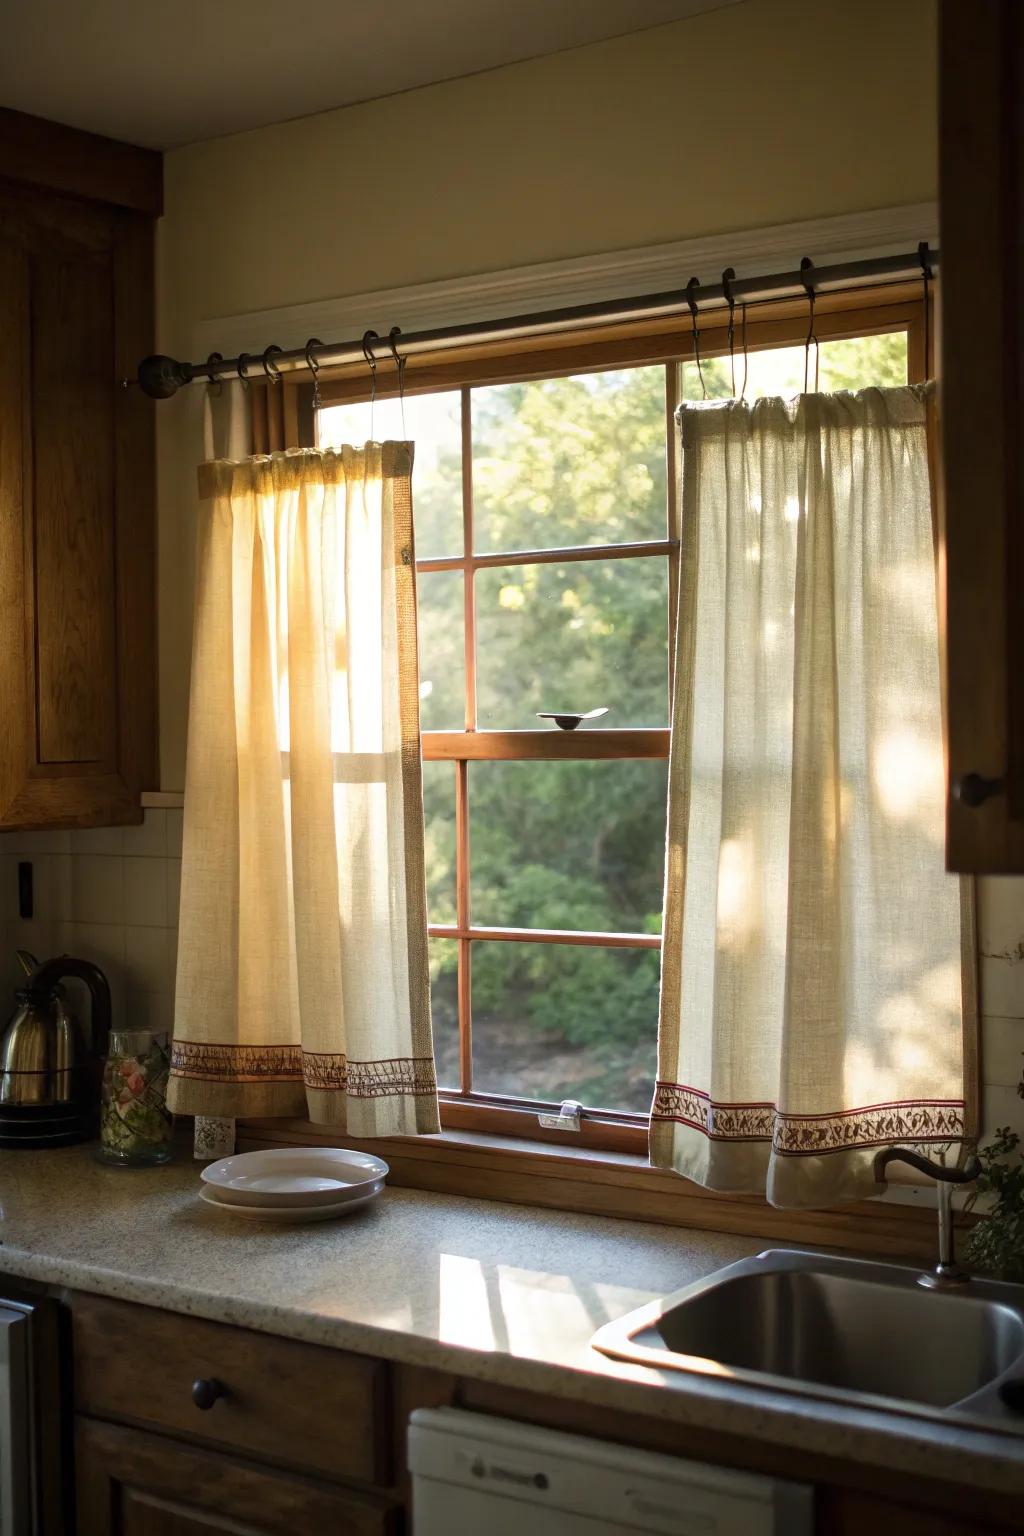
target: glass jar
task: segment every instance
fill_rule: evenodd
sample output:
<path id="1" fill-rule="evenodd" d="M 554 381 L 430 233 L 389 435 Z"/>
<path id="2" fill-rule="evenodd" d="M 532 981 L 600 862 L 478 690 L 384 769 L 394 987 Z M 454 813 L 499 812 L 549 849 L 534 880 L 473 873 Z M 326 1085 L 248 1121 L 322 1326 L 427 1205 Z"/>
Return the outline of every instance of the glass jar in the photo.
<path id="1" fill-rule="evenodd" d="M 123 1166 L 147 1166 L 167 1162 L 171 1156 L 171 1116 L 165 1104 L 170 1062 L 166 1034 L 140 1029 L 111 1029 L 102 1085 L 99 1157 L 106 1162 Z"/>

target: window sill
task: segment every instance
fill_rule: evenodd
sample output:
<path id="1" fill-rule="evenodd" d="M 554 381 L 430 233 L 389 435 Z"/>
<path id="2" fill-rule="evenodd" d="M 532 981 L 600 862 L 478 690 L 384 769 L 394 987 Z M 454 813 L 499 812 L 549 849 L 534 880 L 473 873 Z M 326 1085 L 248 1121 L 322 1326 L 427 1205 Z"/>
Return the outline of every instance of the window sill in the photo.
<path id="1" fill-rule="evenodd" d="M 392 1184 L 441 1194 L 494 1200 L 626 1220 L 645 1221 L 817 1246 L 832 1246 L 907 1261 L 932 1261 L 935 1247 L 935 1210 L 869 1199 L 826 1210 L 776 1210 L 759 1196 L 710 1192 L 669 1171 L 652 1168 L 641 1155 L 529 1141 L 506 1136 L 451 1129 L 434 1136 L 356 1140 L 303 1120 L 267 1119 L 238 1122 L 239 1151 L 286 1145 L 342 1145 L 382 1156 L 390 1165 Z"/>

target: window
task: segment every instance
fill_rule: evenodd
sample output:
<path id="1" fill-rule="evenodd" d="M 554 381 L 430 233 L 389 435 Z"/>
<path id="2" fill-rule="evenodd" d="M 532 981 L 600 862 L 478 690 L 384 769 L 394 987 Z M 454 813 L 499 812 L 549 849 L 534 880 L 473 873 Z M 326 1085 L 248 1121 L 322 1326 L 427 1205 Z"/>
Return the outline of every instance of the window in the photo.
<path id="1" fill-rule="evenodd" d="M 428 897 L 435 1040 L 445 1123 L 534 1136 L 539 1110 L 571 1097 L 585 1105 L 584 1139 L 599 1145 L 641 1148 L 655 1071 L 674 592 L 679 549 L 674 488 L 674 410 L 679 399 L 728 396 L 743 383 L 743 354 L 730 361 L 724 329 L 708 326 L 702 338 L 702 385 L 685 325 L 670 332 L 564 338 L 511 355 L 413 369 L 404 405 L 392 394 L 373 405 L 373 436 L 413 438 Z M 818 316 L 820 388 L 833 390 L 923 377 L 918 297 L 851 310 L 849 294 Z M 748 327 L 746 397 L 800 392 L 804 385 L 806 308 L 776 305 Z M 325 386 L 318 434 L 323 445 L 365 440 L 372 428 L 364 381 L 348 376 Z M 600 709 L 609 713 L 569 733 L 536 718 L 539 711 Z"/>

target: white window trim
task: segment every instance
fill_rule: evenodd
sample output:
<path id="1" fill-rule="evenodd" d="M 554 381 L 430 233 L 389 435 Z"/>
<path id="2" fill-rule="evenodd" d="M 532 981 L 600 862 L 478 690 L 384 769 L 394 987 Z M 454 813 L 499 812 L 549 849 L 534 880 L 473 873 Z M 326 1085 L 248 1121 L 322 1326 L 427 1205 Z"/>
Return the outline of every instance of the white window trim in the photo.
<path id="1" fill-rule="evenodd" d="M 383 336 L 395 323 L 406 331 L 498 318 L 502 316 L 682 288 L 693 273 L 713 282 L 727 265 L 733 266 L 739 278 L 798 268 L 801 256 L 810 255 L 817 266 L 914 250 L 920 240 L 938 243 L 938 207 L 930 201 L 697 238 L 328 299 L 203 321 L 193 332 L 190 356 L 203 357 L 215 348 L 225 355 L 262 351 L 270 337 L 287 349 L 301 346 L 314 334 L 330 342 L 360 335 L 371 325 Z"/>

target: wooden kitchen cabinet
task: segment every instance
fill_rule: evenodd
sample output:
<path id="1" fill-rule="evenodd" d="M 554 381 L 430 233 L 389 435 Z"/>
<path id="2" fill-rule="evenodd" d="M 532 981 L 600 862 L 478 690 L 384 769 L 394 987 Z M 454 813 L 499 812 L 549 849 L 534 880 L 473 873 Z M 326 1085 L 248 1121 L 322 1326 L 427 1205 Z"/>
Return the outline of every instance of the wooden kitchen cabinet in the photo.
<path id="1" fill-rule="evenodd" d="M 929 1475 L 780 1447 L 770 1439 L 726 1434 L 651 1414 L 611 1412 L 604 1406 L 301 1342 L 111 1298 L 65 1291 L 71 1335 L 77 1517 L 77 1536 L 313 1536 L 412 1536 L 412 1513 L 405 1443 L 409 1416 L 416 1408 L 448 1406 L 702 1462 L 792 1479 L 815 1485 L 814 1536 L 1008 1536 L 1021 1528 L 1012 1496 L 943 1480 L 952 1468 L 940 1457 Z M 191 1382 L 198 1373 L 221 1380 L 227 1395 L 205 1411 L 192 1400 Z"/>
<path id="2" fill-rule="evenodd" d="M 77 1536 L 229 1536 L 296 1536 L 300 1533 L 329 1533 L 333 1536 L 391 1536 L 396 1529 L 396 1509 L 382 1498 L 186 1445 L 168 1438 L 80 1417 L 76 1422 Z"/>
<path id="3" fill-rule="evenodd" d="M 387 1482 L 391 1469 L 386 1367 L 383 1361 L 112 1299 L 84 1296 L 75 1304 L 73 1353 L 76 1411 L 93 1418 L 122 1420 L 164 1434 L 202 1441 L 231 1453 L 270 1461 L 328 1478 L 348 1478 L 370 1484 Z M 198 1381 L 217 1384 L 220 1394 L 205 1410 L 197 1406 L 192 1387 Z M 138 1362 L 160 1362 L 140 1387 Z"/>
<path id="4" fill-rule="evenodd" d="M 140 792 L 156 782 L 155 485 L 153 401 L 119 383 L 153 347 L 153 216 L 159 204 L 159 157 L 61 129 L 47 154 L 50 125 L 2 112 L 0 123 L 0 583 L 0 828 L 107 825 L 141 820 Z M 32 181 L 50 165 L 61 190 Z"/>
<path id="5" fill-rule="evenodd" d="M 940 509 L 945 535 L 949 781 L 947 864 L 960 872 L 1024 873 L 1024 307 L 1024 9 L 1019 0 L 942 0 L 940 67 L 941 362 L 939 396 L 942 437 Z"/>

